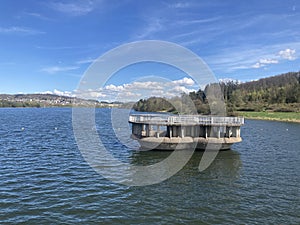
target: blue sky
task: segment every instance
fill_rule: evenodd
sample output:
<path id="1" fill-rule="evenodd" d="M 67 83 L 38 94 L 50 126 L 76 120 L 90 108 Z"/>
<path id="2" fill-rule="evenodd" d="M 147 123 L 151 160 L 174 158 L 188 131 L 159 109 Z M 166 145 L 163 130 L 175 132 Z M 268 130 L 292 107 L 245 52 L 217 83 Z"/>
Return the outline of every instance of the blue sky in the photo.
<path id="1" fill-rule="evenodd" d="M 189 49 L 201 57 L 208 65 L 218 79 L 230 78 L 244 81 L 253 80 L 281 73 L 300 70 L 300 2 L 296 0 L 232 1 L 206 1 L 202 0 L 188 1 L 99 0 L 74 0 L 70 1 L 56 0 L 43 1 L 35 0 L 0 0 L 0 93 L 32 93 L 39 92 L 72 93 L 76 88 L 84 72 L 92 61 L 111 49 L 129 42 L 143 40 L 160 40 L 173 42 Z M 136 70 L 128 68 L 126 76 L 117 76 L 108 83 L 111 89 L 120 89 L 130 83 L 137 81 L 139 74 L 144 69 L 138 68 Z M 174 72 L 162 75 L 167 79 L 174 80 L 183 88 L 195 88 L 185 75 Z M 157 75 L 155 70 L 142 75 Z M 103 93 L 99 97 L 106 98 Z"/>

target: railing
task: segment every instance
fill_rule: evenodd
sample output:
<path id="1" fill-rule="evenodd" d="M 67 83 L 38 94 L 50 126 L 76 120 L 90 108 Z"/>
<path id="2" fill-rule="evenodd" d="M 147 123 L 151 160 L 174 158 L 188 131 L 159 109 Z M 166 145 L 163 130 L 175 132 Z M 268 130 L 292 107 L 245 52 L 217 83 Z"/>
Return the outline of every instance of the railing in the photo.
<path id="1" fill-rule="evenodd" d="M 244 123 L 244 118 L 240 117 L 224 117 L 212 116 L 190 115 L 180 115 L 176 116 L 164 114 L 131 114 L 129 117 L 129 122 L 132 123 L 158 124 L 163 125 L 174 125 L 178 124 L 189 125 L 196 125 L 200 124 L 205 125 L 225 125 L 229 124 L 238 125 L 243 125 Z"/>

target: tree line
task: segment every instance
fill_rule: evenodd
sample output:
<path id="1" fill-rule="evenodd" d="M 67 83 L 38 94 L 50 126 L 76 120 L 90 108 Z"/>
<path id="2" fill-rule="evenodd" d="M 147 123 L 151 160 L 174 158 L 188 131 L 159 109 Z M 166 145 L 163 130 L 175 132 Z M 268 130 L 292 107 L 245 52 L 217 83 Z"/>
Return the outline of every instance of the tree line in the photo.
<path id="1" fill-rule="evenodd" d="M 202 114 L 211 114 L 210 109 L 214 102 L 218 99 L 224 99 L 228 113 L 230 114 L 237 111 L 283 111 L 287 112 L 292 111 L 297 113 L 300 109 L 300 72 L 291 72 L 288 73 L 243 83 L 240 83 L 236 81 L 220 82 L 219 84 L 210 84 L 206 86 L 204 90 L 199 89 L 197 92 L 182 93 L 181 96 L 168 99 L 157 97 L 151 97 L 147 99 L 142 99 L 135 103 L 133 107 L 136 111 L 141 111 L 156 112 L 160 111 L 178 113 L 191 113 L 195 110 L 190 110 L 195 108 L 196 112 Z M 213 95 L 217 99 L 210 99 Z"/>

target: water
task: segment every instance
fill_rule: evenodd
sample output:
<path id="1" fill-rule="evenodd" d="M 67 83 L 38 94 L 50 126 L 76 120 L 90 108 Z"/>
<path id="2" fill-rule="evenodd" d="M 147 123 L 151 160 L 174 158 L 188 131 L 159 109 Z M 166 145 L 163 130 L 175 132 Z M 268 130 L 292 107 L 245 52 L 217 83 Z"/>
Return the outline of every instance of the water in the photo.
<path id="1" fill-rule="evenodd" d="M 203 152 L 195 152 L 188 164 L 178 174 L 163 182 L 155 185 L 140 187 L 129 187 L 106 180 L 92 169 L 84 160 L 77 147 L 72 130 L 72 110 L 67 108 L 27 109 L 0 109 L 0 224 L 24 223 L 29 224 L 71 224 L 75 223 L 86 224 L 230 224 L 300 224 L 300 167 L 299 140 L 300 124 L 279 122 L 247 120 L 242 129 L 243 142 L 234 145 L 230 151 L 221 151 L 211 166 L 200 174 L 197 169 Z M 110 109 L 97 109 L 97 130 L 102 133 L 104 142 L 120 160 L 134 164 L 149 165 L 166 158 L 170 153 L 161 151 L 141 152 L 134 150 L 138 148 L 136 143 L 131 141 L 121 125 L 116 130 L 120 141 L 104 136 L 110 133 L 108 128 Z M 117 110 L 117 114 L 127 116 L 127 110 Z"/>

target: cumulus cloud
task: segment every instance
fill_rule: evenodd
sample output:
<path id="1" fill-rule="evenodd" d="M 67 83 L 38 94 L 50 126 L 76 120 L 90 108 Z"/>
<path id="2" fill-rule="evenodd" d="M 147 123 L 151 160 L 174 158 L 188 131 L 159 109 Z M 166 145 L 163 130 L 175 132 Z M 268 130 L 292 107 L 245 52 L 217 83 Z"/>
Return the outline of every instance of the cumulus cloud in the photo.
<path id="1" fill-rule="evenodd" d="M 172 82 L 172 83 L 180 85 L 186 85 L 191 86 L 195 84 L 195 81 L 194 83 L 193 79 L 185 77 L 183 79 L 177 80 Z"/>
<path id="2" fill-rule="evenodd" d="M 100 98 L 104 98 L 108 96 L 103 92 L 101 88 L 97 90 L 87 89 L 89 90 L 79 90 L 77 89 L 73 91 L 73 95 L 76 97 L 89 99 L 93 99 L 98 100 Z"/>
<path id="3" fill-rule="evenodd" d="M 130 84 L 124 84 L 124 86 L 126 89 L 135 90 L 162 90 L 163 88 L 163 84 L 162 82 L 152 81 L 147 81 L 143 82 L 134 82 Z"/>
<path id="4" fill-rule="evenodd" d="M 176 87 L 172 88 L 172 91 L 175 91 L 175 93 L 188 93 L 193 91 L 197 91 L 196 90 L 187 88 L 183 86 L 174 86 Z"/>
<path id="5" fill-rule="evenodd" d="M 69 91 L 62 91 L 55 89 L 52 91 L 38 92 L 41 94 L 53 94 L 61 96 L 74 97 L 75 97 L 75 94 Z"/>
<path id="6" fill-rule="evenodd" d="M 261 64 L 277 64 L 279 61 L 275 59 L 260 59 L 259 62 Z"/>
<path id="7" fill-rule="evenodd" d="M 280 58 L 290 60 L 295 60 L 296 58 L 295 53 L 296 55 L 296 51 L 295 49 L 291 49 L 287 48 L 287 49 L 279 51 L 278 56 L 279 54 Z"/>
<path id="8" fill-rule="evenodd" d="M 130 101 L 136 101 L 142 98 L 147 98 L 152 96 L 161 97 L 171 97 L 178 96 L 182 93 L 188 93 L 196 90 L 195 86 L 195 82 L 190 78 L 185 77 L 179 80 L 169 81 L 165 81 L 165 82 L 153 80 L 149 81 L 137 81 L 130 83 L 126 83 L 121 85 L 109 84 L 97 90 L 90 90 L 83 92 L 77 91 L 77 96 L 80 97 L 91 98 L 95 98 L 99 100 L 112 101 L 121 101 L 125 102 Z"/>
<path id="9" fill-rule="evenodd" d="M 276 64 L 280 62 L 276 59 L 260 59 L 259 61 L 252 66 L 252 68 L 260 68 L 265 66 L 269 64 Z"/>
<path id="10" fill-rule="evenodd" d="M 54 89 L 53 94 L 64 96 L 72 96 L 72 93 L 68 91 L 60 91 L 56 89 Z"/>
<path id="11" fill-rule="evenodd" d="M 116 86 L 112 84 L 105 86 L 104 90 L 105 88 L 105 90 L 116 91 L 123 91 L 124 90 L 124 86 L 120 85 L 121 86 Z"/>
<path id="12" fill-rule="evenodd" d="M 253 65 L 252 64 L 252 68 L 260 68 L 265 66 L 269 64 L 276 64 L 280 62 L 282 60 L 289 60 L 291 61 L 296 59 L 296 50 L 294 49 L 286 48 L 288 49 L 280 50 L 277 55 L 274 55 L 274 58 L 265 58 L 261 59 Z"/>

